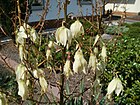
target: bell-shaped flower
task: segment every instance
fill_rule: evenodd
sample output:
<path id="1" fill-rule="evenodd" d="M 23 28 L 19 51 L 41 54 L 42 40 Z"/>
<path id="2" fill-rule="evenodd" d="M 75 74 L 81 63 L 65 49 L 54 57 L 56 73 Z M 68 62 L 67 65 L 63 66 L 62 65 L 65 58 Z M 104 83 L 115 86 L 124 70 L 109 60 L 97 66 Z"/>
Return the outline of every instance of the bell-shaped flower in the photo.
<path id="1" fill-rule="evenodd" d="M 27 36 L 26 31 L 24 26 L 20 26 L 19 30 L 18 34 L 17 32 L 18 37 L 27 38 Z"/>
<path id="2" fill-rule="evenodd" d="M 72 33 L 72 36 L 73 38 L 81 35 L 81 34 L 84 35 L 84 30 L 83 26 L 79 20 L 76 20 L 75 22 L 71 24 L 70 29 Z"/>
<path id="3" fill-rule="evenodd" d="M 71 68 L 70 64 L 70 60 L 68 59 L 67 59 L 65 64 L 64 67 L 64 73 L 67 78 L 69 78 L 69 76 L 73 74 Z"/>
<path id="4" fill-rule="evenodd" d="M 26 78 L 26 70 L 27 70 L 25 66 L 23 64 L 19 64 L 16 69 L 15 71 L 16 77 L 17 82 L 18 81 L 21 80 L 25 80 Z"/>
<path id="5" fill-rule="evenodd" d="M 106 46 L 104 45 L 103 45 L 101 53 L 101 56 L 104 62 L 106 62 L 107 58 L 106 50 Z"/>
<path id="6" fill-rule="evenodd" d="M 47 82 L 44 77 L 45 76 L 41 76 L 39 77 L 39 81 L 41 88 L 41 89 L 43 93 L 47 92 L 48 86 Z"/>
<path id="7" fill-rule="evenodd" d="M 123 86 L 121 80 L 118 78 L 113 78 L 113 79 L 109 84 L 107 88 L 107 95 L 110 100 L 111 93 L 112 94 L 115 90 L 115 95 L 116 93 L 118 97 L 121 92 L 122 90 L 123 92 Z"/>
<path id="8" fill-rule="evenodd" d="M 38 35 L 35 29 L 33 28 L 31 28 L 30 35 L 30 39 L 35 43 L 36 43 L 38 39 Z"/>
<path id="9" fill-rule="evenodd" d="M 25 81 L 24 80 L 20 80 L 16 82 L 18 82 L 18 96 L 19 94 L 22 98 L 22 100 L 26 100 L 28 97 L 28 92 L 29 94 L 28 89 L 28 88 Z"/>
<path id="10" fill-rule="evenodd" d="M 91 52 L 90 55 L 88 66 L 88 68 L 90 68 L 95 72 L 97 65 L 96 63 L 98 62 L 96 62 L 97 60 L 97 59 L 95 55 Z"/>
<path id="11" fill-rule="evenodd" d="M 8 105 L 7 102 L 5 94 L 4 94 L 0 92 L 0 105 Z"/>
<path id="12" fill-rule="evenodd" d="M 24 45 L 25 43 L 25 38 L 21 37 L 16 35 L 16 42 L 17 44 L 20 43 L 18 44 Z"/>
<path id="13" fill-rule="evenodd" d="M 62 21 L 62 26 L 56 30 L 55 36 L 57 43 L 61 43 L 64 47 L 67 45 L 67 50 L 71 44 L 72 36 L 71 31 L 63 25 L 65 23 L 63 22 Z"/>
<path id="14" fill-rule="evenodd" d="M 27 51 L 25 49 L 23 45 L 19 45 L 19 56 L 21 61 L 23 61 L 25 59 L 26 60 Z"/>
<path id="15" fill-rule="evenodd" d="M 75 59 L 73 65 L 73 70 L 75 73 L 79 73 L 77 72 L 82 71 L 86 74 L 87 61 L 85 60 L 81 49 L 80 47 L 76 52 L 74 58 Z"/>

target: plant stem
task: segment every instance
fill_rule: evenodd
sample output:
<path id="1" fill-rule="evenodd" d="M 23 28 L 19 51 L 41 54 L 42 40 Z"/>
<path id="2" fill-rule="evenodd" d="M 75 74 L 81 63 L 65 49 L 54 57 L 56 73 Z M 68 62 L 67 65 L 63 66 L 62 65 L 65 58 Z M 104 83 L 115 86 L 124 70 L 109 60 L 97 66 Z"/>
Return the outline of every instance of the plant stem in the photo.
<path id="1" fill-rule="evenodd" d="M 67 10 L 68 0 L 65 0 L 64 7 L 64 19 L 66 23 L 67 21 Z"/>
<path id="2" fill-rule="evenodd" d="M 18 14 L 19 24 L 21 27 L 21 13 L 19 0 L 17 0 L 17 2 Z"/>
<path id="3" fill-rule="evenodd" d="M 61 81 L 60 90 L 60 105 L 64 105 L 64 78 L 65 80 L 64 76 L 65 77 L 63 69 L 65 61 L 66 48 L 65 46 L 62 52 L 62 59 L 63 61 L 61 67 L 62 67 L 61 70 L 62 68 L 61 73 L 61 77 L 60 75 L 61 80 L 60 83 Z"/>

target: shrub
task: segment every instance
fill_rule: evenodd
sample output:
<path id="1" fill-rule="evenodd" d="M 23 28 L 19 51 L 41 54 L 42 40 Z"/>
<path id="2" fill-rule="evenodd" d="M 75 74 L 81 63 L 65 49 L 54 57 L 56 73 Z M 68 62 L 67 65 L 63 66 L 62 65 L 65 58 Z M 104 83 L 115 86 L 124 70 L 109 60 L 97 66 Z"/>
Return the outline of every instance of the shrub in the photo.
<path id="1" fill-rule="evenodd" d="M 107 70 L 103 73 L 106 75 L 103 75 L 103 82 L 108 83 L 112 78 L 114 74 L 114 73 L 118 72 L 117 73 L 123 82 L 124 88 L 123 96 L 121 97 L 114 97 L 114 100 L 117 105 L 124 104 L 138 104 L 140 103 L 139 98 L 140 89 L 138 88 L 140 84 L 140 78 L 139 80 L 140 72 L 140 50 L 139 52 L 140 47 L 139 43 L 140 39 L 140 28 L 138 27 L 140 24 L 140 23 L 129 24 L 125 25 L 128 26 L 130 28 L 128 32 L 124 33 L 125 34 L 121 37 L 114 39 L 113 42 L 109 43 L 108 46 L 108 59 Z M 105 93 L 105 90 L 104 91 Z"/>

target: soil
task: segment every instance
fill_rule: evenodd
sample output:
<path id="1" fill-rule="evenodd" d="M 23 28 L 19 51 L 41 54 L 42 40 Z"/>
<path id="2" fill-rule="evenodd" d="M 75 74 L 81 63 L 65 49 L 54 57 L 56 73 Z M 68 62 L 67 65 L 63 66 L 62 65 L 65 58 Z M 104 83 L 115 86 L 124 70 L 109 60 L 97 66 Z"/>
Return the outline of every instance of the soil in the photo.
<path id="1" fill-rule="evenodd" d="M 73 95 L 76 95 L 77 96 L 80 91 L 80 86 L 79 88 L 80 81 L 83 77 L 84 81 L 85 84 L 84 85 L 85 90 L 89 88 L 91 83 L 91 81 L 94 77 L 94 73 L 93 72 L 89 72 L 91 73 L 88 73 L 88 75 L 82 74 L 84 73 L 76 74 L 75 74 L 68 79 L 69 80 L 65 79 L 65 81 L 69 82 L 69 87 L 70 91 L 73 91 Z M 14 43 L 11 41 L 10 41 L 6 43 L 1 45 L 1 47 L 0 54 L 18 63 L 20 62 L 20 60 L 18 54 L 18 50 Z M 56 75 L 54 71 L 53 70 L 50 74 L 50 71 L 46 69 L 45 68 L 46 78 L 46 79 L 50 85 L 51 86 L 52 84 L 52 87 L 49 88 L 54 88 L 53 91 L 54 95 L 59 98 L 59 95 L 58 88 L 55 88 L 56 86 L 60 81 L 60 73 L 56 73 Z M 8 76 L 12 75 L 11 70 L 3 63 L 5 62 L 0 61 L 0 71 L 1 75 Z M 90 97 L 91 91 L 87 90 L 84 95 L 85 99 L 90 99 Z"/>

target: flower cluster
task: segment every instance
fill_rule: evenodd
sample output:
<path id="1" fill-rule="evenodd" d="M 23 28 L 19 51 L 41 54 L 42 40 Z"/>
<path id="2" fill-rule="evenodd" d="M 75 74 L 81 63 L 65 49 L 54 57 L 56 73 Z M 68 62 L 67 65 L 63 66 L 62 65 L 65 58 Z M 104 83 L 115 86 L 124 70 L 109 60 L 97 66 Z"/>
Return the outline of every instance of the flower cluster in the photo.
<path id="1" fill-rule="evenodd" d="M 102 66 L 99 64 L 101 63 L 97 61 L 97 57 L 99 52 L 98 53 L 98 48 L 96 46 L 99 40 L 100 40 L 100 36 L 98 35 L 97 34 L 93 45 L 94 49 L 94 51 L 91 51 L 89 59 L 89 63 L 87 63 L 86 59 L 84 57 L 81 46 L 78 43 L 76 49 L 78 50 L 75 52 L 73 66 L 72 65 L 73 69 L 73 72 L 76 73 L 80 72 L 81 71 L 86 74 L 87 67 L 88 68 L 93 69 L 94 73 L 97 67 L 98 66 Z M 84 30 L 83 26 L 79 20 L 76 20 L 75 22 L 71 24 L 70 29 L 66 28 L 64 25 L 64 21 L 62 22 L 62 26 L 56 30 L 55 36 L 57 44 L 58 43 L 59 45 L 59 43 L 68 49 L 69 49 L 70 45 L 71 45 L 72 39 L 74 39 L 80 37 L 80 35 L 84 35 Z M 70 59 L 67 59 L 64 66 L 64 72 L 67 78 L 68 77 L 72 74 L 70 66 Z M 103 61 L 106 62 L 107 55 L 106 54 L 106 48 L 104 43 L 103 42 L 102 50 L 100 55 Z"/>
<path id="2" fill-rule="evenodd" d="M 72 38 L 74 38 L 80 36 L 82 34 L 84 34 L 84 29 L 80 21 L 78 20 L 76 20 L 72 25 L 71 23 L 70 29 L 69 29 L 64 26 L 65 21 L 62 22 L 62 26 L 57 29 L 56 32 L 55 36 L 57 43 L 61 43 L 65 48 L 66 45 L 67 49 L 68 49 L 71 44 Z"/>
<path id="3" fill-rule="evenodd" d="M 38 35 L 35 29 L 31 27 L 27 24 L 24 23 L 23 25 L 18 28 L 20 29 L 17 29 L 16 34 L 16 41 L 18 45 L 19 49 L 19 56 L 21 60 L 21 64 L 18 65 L 15 71 L 16 76 L 16 80 L 18 84 L 18 96 L 19 94 L 22 98 L 22 100 L 26 100 L 28 98 L 29 94 L 29 90 L 30 80 L 31 76 L 35 76 L 33 77 L 40 81 L 39 82 L 39 83 L 41 87 L 41 89 L 43 93 L 47 91 L 48 85 L 46 80 L 45 79 L 45 75 L 43 70 L 40 69 L 39 70 L 37 65 L 34 65 L 31 69 L 28 64 L 26 64 L 24 60 L 28 60 L 27 58 L 29 54 L 28 54 L 29 52 L 25 49 L 27 49 L 26 46 L 26 39 L 29 38 L 33 43 L 37 43 L 38 41 Z M 51 40 L 48 45 L 48 50 L 46 52 L 46 56 L 48 60 L 51 56 L 51 52 L 50 48 L 53 46 L 53 42 Z M 32 73 L 34 75 L 31 75 Z M 29 72 L 30 70 L 30 74 Z"/>
<path id="4" fill-rule="evenodd" d="M 16 31 L 16 42 L 18 46 L 19 44 L 19 56 L 21 60 L 22 63 L 25 58 L 26 61 L 26 56 L 28 52 L 26 51 L 25 47 L 26 39 L 29 38 L 30 38 L 31 41 L 35 43 L 37 43 L 38 39 L 38 35 L 35 29 L 28 25 L 29 24 L 24 23 L 23 25 L 19 27 Z"/>
<path id="5" fill-rule="evenodd" d="M 70 29 L 66 28 L 66 26 L 64 26 L 64 21 L 62 22 L 62 26 L 57 29 L 55 35 L 56 42 L 54 41 L 49 41 L 46 51 L 46 55 L 47 63 L 53 57 L 52 54 L 51 50 L 53 46 L 54 48 L 59 45 L 60 49 L 62 48 L 60 45 L 67 49 L 64 50 L 68 50 L 68 53 L 67 51 L 63 51 L 67 54 L 67 58 L 65 61 L 64 59 L 65 63 L 63 66 L 63 72 L 68 80 L 71 74 L 72 76 L 74 71 L 74 73 L 84 72 L 82 73 L 87 74 L 87 72 L 88 68 L 94 71 L 95 73 L 96 69 L 99 69 L 98 71 L 102 71 L 100 69 L 103 69 L 104 66 L 103 66 L 102 62 L 98 62 L 97 57 L 101 57 L 103 62 L 105 63 L 106 61 L 107 56 L 106 53 L 106 47 L 104 43 L 103 42 L 102 50 L 100 54 L 97 53 L 99 53 L 97 45 L 100 38 L 100 37 L 98 34 L 96 37 L 93 45 L 94 49 L 93 52 L 90 48 L 91 53 L 90 54 L 89 61 L 87 62 L 84 56 L 82 49 L 82 44 L 77 41 L 78 37 L 79 37 L 82 35 L 84 35 L 84 30 L 83 26 L 79 20 L 76 20 L 75 22 L 71 24 Z M 28 98 L 29 94 L 29 87 L 30 81 L 29 81 L 31 77 L 32 76 L 38 80 L 41 88 L 41 92 L 43 93 L 47 92 L 48 86 L 48 84 L 45 78 L 45 74 L 43 70 L 38 68 L 38 67 L 39 66 L 35 65 L 31 68 L 27 66 L 24 62 L 24 60 L 27 60 L 27 54 L 29 53 L 26 49 L 25 43 L 27 38 L 29 38 L 33 43 L 37 43 L 38 37 L 37 33 L 36 32 L 33 28 L 26 24 L 22 24 L 24 25 L 22 27 L 21 25 L 17 31 L 17 36 L 16 41 L 18 45 L 19 43 L 19 55 L 21 60 L 21 64 L 19 64 L 15 72 L 16 76 L 16 79 L 18 83 L 18 96 L 19 94 L 22 98 L 22 100 L 26 100 Z M 76 48 L 75 52 L 73 56 L 74 57 L 74 61 L 71 61 L 70 56 L 71 56 L 70 49 L 71 44 L 73 40 L 77 42 Z M 98 73 L 96 73 L 96 75 L 100 74 L 102 74 L 100 72 Z M 30 75 L 31 72 L 34 75 Z M 28 72 L 29 70 L 30 72 L 30 73 Z M 62 50 L 59 51 L 62 51 L 63 49 Z"/>
<path id="6" fill-rule="evenodd" d="M 25 39 L 29 38 L 35 43 L 36 43 L 38 39 L 38 35 L 35 29 L 28 25 L 28 24 L 25 23 L 17 29 L 16 34 L 16 40 L 17 44 L 19 44 L 24 45 L 26 41 Z"/>

